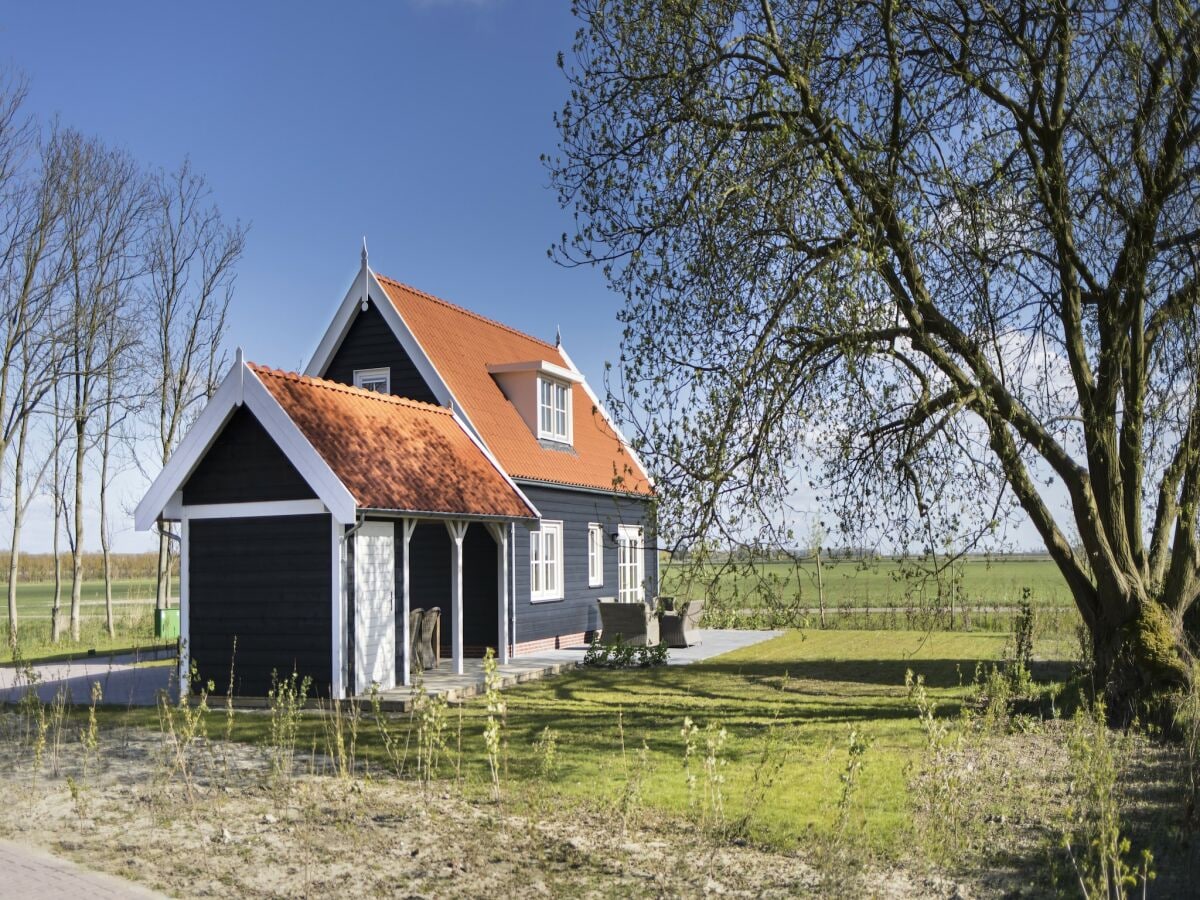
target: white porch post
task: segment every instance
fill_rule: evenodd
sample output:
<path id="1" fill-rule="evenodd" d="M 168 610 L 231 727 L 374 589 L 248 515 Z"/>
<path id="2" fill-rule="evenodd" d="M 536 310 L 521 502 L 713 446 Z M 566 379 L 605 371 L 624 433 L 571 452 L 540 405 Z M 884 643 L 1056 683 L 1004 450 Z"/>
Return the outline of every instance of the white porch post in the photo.
<path id="1" fill-rule="evenodd" d="M 417 523 L 414 519 L 404 518 L 402 522 L 402 534 L 403 538 L 402 547 L 403 554 L 402 575 L 402 636 L 403 644 L 401 657 L 403 666 L 402 685 L 407 687 L 411 685 L 411 662 L 410 657 L 412 642 L 410 631 L 410 559 L 409 553 L 410 540 Z"/>
<path id="2" fill-rule="evenodd" d="M 498 617 L 499 624 L 498 633 L 499 646 L 497 655 L 499 663 L 506 664 L 510 661 L 508 627 L 508 540 L 507 529 L 503 523 L 490 523 L 488 527 L 497 545 L 497 553 L 498 565 L 497 569 Z"/>
<path id="3" fill-rule="evenodd" d="M 346 669 L 345 656 L 348 630 L 346 624 L 348 592 L 348 576 L 346 571 L 347 565 L 346 530 L 332 514 L 329 518 L 331 525 L 331 681 L 331 698 L 346 699 L 348 688 L 345 682 Z"/>
<path id="4" fill-rule="evenodd" d="M 190 631 L 189 627 L 190 601 L 189 523 L 186 513 L 180 523 L 180 567 L 179 590 L 179 662 L 178 685 L 179 695 L 176 699 L 180 701 L 190 692 L 190 650 L 189 643 Z"/>
<path id="5" fill-rule="evenodd" d="M 461 521 L 447 521 L 446 525 L 452 540 L 452 564 L 451 568 L 452 592 L 452 657 L 455 674 L 463 674 L 463 542 L 470 523 Z"/>

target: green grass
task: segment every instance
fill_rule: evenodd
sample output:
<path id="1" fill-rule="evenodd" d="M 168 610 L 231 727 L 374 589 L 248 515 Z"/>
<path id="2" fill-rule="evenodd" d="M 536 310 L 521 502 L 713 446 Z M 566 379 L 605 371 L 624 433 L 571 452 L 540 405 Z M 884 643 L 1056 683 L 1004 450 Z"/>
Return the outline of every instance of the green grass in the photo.
<path id="1" fill-rule="evenodd" d="M 1024 588 L 1028 588 L 1035 605 L 1072 607 L 1073 601 L 1059 570 L 1051 560 L 1025 557 L 989 559 L 969 558 L 940 576 L 943 591 L 957 578 L 961 597 L 972 604 L 1015 605 L 1021 600 Z M 870 561 L 849 560 L 823 561 L 823 573 L 827 606 L 853 605 L 878 606 L 916 604 L 938 596 L 939 581 L 921 570 L 922 563 L 882 559 Z M 819 603 L 815 567 L 810 563 L 769 562 L 722 572 L 718 577 L 718 597 L 751 607 L 762 603 L 762 588 L 789 603 L 797 602 L 814 607 Z M 701 594 L 704 580 L 717 571 L 711 567 L 701 573 L 700 582 L 688 587 L 682 583 L 683 566 L 666 563 L 662 568 L 662 594 Z"/>
<path id="2" fill-rule="evenodd" d="M 863 846 L 891 857 L 901 854 L 912 824 L 906 771 L 925 745 L 925 738 L 903 685 L 906 668 L 923 675 L 943 714 L 954 714 L 966 694 L 977 661 L 997 659 L 1008 638 L 999 634 L 887 631 L 790 632 L 769 642 L 686 667 L 622 671 L 581 670 L 506 690 L 509 788 L 525 796 L 552 794 L 589 803 L 617 803 L 643 739 L 649 749 L 649 766 L 642 794 L 648 807 L 670 814 L 682 813 L 688 805 L 680 731 L 685 715 L 703 727 L 718 722 L 728 730 L 726 784 L 728 818 L 748 814 L 751 837 L 787 849 L 813 834 L 828 834 L 834 823 L 849 730 L 853 727 L 870 738 L 860 790 Z M 464 768 L 470 782 L 480 786 L 488 779 L 482 732 L 487 713 L 483 700 L 462 707 Z M 772 727 L 787 758 L 766 801 L 747 809 L 749 790 Z M 239 741 L 267 744 L 270 718 L 262 712 L 236 712 L 233 736 Z M 557 731 L 559 765 L 550 785 L 541 780 L 535 744 L 547 726 Z M 360 730 L 359 755 L 382 767 L 387 763 L 375 728 L 366 722 Z M 325 748 L 325 737 L 319 716 L 304 716 L 297 748 Z M 106 712 L 119 720 L 158 727 L 152 710 Z M 456 744 L 457 710 L 449 710 L 449 744 Z M 209 733 L 223 731 L 223 710 L 214 710 Z M 408 716 L 392 727 L 406 729 Z"/>
<path id="3" fill-rule="evenodd" d="M 52 607 L 54 590 L 53 582 L 18 583 L 17 599 L 18 615 L 48 616 Z M 113 580 L 113 596 L 115 601 L 145 601 L 152 602 L 155 596 L 156 585 L 153 578 Z M 104 585 L 103 580 L 85 580 L 82 585 L 81 598 L 85 604 L 100 603 L 99 607 L 92 605 L 84 606 L 85 615 L 103 615 Z M 71 588 L 69 573 L 64 573 L 61 604 L 69 609 Z"/>

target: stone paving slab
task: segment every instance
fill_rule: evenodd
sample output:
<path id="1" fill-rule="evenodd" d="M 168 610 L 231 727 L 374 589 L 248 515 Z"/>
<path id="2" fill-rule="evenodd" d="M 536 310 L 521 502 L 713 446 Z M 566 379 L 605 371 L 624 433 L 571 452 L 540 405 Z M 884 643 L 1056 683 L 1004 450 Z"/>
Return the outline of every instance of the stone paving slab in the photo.
<path id="1" fill-rule="evenodd" d="M 133 900 L 165 900 L 165 896 L 129 881 L 106 874 L 88 870 L 70 861 L 53 855 L 41 849 L 6 841 L 0 839 L 0 898 L 37 898 L 41 900 L 108 900 L 112 898 L 129 898 Z"/>

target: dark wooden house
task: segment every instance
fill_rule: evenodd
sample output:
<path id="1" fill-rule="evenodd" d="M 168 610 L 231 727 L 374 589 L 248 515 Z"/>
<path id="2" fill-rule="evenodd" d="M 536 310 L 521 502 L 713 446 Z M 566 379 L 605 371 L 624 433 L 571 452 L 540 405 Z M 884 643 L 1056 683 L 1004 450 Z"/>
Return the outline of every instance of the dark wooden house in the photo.
<path id="1" fill-rule="evenodd" d="M 494 647 L 499 658 L 581 643 L 599 627 L 597 599 L 649 602 L 658 584 L 651 483 L 641 464 L 563 349 L 372 272 L 364 255 L 362 267 L 302 376 L 238 361 L 138 507 L 137 527 L 177 527 L 181 545 L 181 631 L 185 659 L 223 688 L 232 664 L 238 693 L 265 694 L 273 672 L 309 675 L 321 694 L 343 697 L 408 682 L 408 609 L 440 607 L 447 652 L 459 672 L 464 658 Z"/>

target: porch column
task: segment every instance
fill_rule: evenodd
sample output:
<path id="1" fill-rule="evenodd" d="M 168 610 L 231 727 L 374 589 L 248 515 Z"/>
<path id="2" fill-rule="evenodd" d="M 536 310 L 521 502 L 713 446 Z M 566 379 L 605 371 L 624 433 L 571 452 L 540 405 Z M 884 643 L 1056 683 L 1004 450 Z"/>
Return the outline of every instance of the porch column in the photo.
<path id="1" fill-rule="evenodd" d="M 488 528 L 497 544 L 498 564 L 497 570 L 498 620 L 499 624 L 498 633 L 499 645 L 497 655 L 499 663 L 506 664 L 510 661 L 508 627 L 508 532 L 504 523 L 489 523 Z"/>
<path id="2" fill-rule="evenodd" d="M 406 687 L 411 686 L 411 661 L 410 656 L 412 644 L 412 636 L 410 632 L 410 561 L 409 554 L 410 540 L 417 523 L 414 519 L 404 518 L 402 522 L 402 550 L 403 554 L 402 573 L 402 623 L 401 634 L 403 643 L 401 656 L 402 666 L 402 685 Z"/>
<path id="3" fill-rule="evenodd" d="M 447 521 L 446 525 L 452 540 L 452 563 L 451 567 L 452 595 L 452 657 L 455 674 L 463 674 L 463 553 L 463 541 L 470 523 L 461 521 Z"/>

